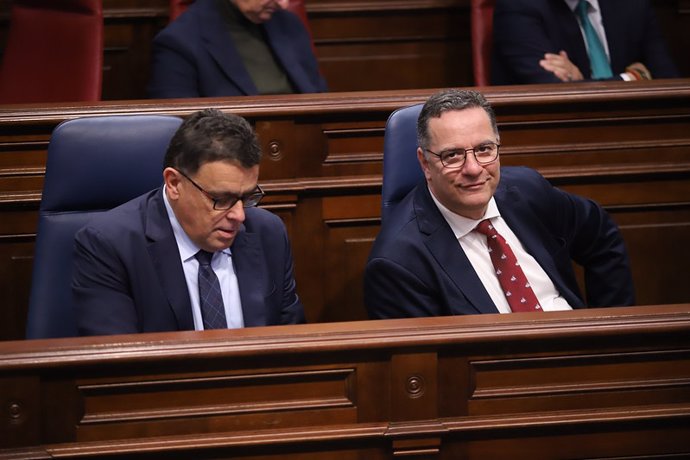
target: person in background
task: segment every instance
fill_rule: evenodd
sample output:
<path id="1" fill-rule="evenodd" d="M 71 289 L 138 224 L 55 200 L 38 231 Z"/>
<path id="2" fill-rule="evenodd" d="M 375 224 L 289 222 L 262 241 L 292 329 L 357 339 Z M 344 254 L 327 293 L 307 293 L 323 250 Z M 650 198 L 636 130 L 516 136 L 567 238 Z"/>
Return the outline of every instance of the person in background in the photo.
<path id="1" fill-rule="evenodd" d="M 369 315 L 373 319 L 532 311 L 536 312 L 591 307 L 634 305 L 634 291 L 628 255 L 619 229 L 603 209 L 593 201 L 555 188 L 536 171 L 525 167 L 500 167 L 499 149 L 501 144 L 493 109 L 479 92 L 451 89 L 432 95 L 422 108 L 417 124 L 418 160 L 425 177 L 396 207 L 384 221 L 370 253 L 364 276 L 364 299 Z M 586 297 L 580 292 L 572 261 L 584 267 Z"/>
<path id="2" fill-rule="evenodd" d="M 497 0 L 494 12 L 491 75 L 492 84 L 545 83 L 590 80 L 641 80 L 679 77 L 679 73 L 668 52 L 653 9 L 648 0 Z"/>
<path id="3" fill-rule="evenodd" d="M 286 10 L 289 0 L 196 0 L 187 10 L 158 34 L 153 41 L 151 73 L 147 94 L 151 98 L 176 98 L 209 97 L 267 94 L 304 93 L 327 92 L 327 85 L 319 70 L 318 63 L 313 51 L 310 34 L 296 14 Z"/>
<path id="4" fill-rule="evenodd" d="M 207 108 L 190 115 L 173 136 L 165 156 L 162 186 L 96 217 L 76 234 L 75 240 L 72 287 L 79 333 L 83 335 L 99 335 L 167 331 L 235 328 L 298 323 L 304 322 L 303 308 L 296 292 L 291 251 L 285 228 L 279 217 L 256 206 L 264 194 L 258 183 L 261 151 L 254 131 L 244 118 Z"/>

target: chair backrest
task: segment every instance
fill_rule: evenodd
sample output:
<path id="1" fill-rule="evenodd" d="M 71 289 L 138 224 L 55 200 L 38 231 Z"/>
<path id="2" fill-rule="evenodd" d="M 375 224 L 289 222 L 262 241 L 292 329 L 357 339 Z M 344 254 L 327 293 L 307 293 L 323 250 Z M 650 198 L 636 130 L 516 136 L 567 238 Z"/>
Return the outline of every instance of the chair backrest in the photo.
<path id="1" fill-rule="evenodd" d="M 423 173 L 418 161 L 416 153 L 417 147 L 416 127 L 419 114 L 424 104 L 417 104 L 396 110 L 389 117 L 386 124 L 384 138 L 382 189 L 382 206 L 381 217 L 383 222 L 394 208 L 423 177 Z"/>
<path id="2" fill-rule="evenodd" d="M 27 338 L 69 337 L 77 335 L 71 289 L 71 265 L 74 235 L 92 216 L 117 206 L 160 185 L 162 181 L 163 158 L 171 137 L 182 122 L 180 118 L 169 116 L 145 115 L 109 116 L 75 119 L 61 123 L 53 131 L 47 153 L 45 180 L 39 215 L 27 325 Z"/>
<path id="3" fill-rule="evenodd" d="M 103 58 L 103 23 L 102 0 L 14 0 L 12 4 L 9 29 L 0 75 L 0 103 L 97 101 L 101 99 Z"/>
<path id="4" fill-rule="evenodd" d="M 190 4 L 194 2 L 194 0 L 169 0 L 169 21 L 171 22 L 175 20 L 181 14 L 185 11 Z"/>
<path id="5" fill-rule="evenodd" d="M 480 86 L 486 86 L 490 84 L 490 70 L 492 48 L 493 22 L 493 16 L 495 4 L 495 0 L 472 0 L 470 5 L 471 11 L 470 23 L 471 25 L 471 42 L 473 65 L 473 73 L 475 85 Z"/>
<path id="6" fill-rule="evenodd" d="M 308 18 L 305 4 L 305 0 L 290 0 L 287 9 L 297 15 L 302 21 L 309 34 L 312 39 L 313 44 L 313 38 L 311 29 Z"/>

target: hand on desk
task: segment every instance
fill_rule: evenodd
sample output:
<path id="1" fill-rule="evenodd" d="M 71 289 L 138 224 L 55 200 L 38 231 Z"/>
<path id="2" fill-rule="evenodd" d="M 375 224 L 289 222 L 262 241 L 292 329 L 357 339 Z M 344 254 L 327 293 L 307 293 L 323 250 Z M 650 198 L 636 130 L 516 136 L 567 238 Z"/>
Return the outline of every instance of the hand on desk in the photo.
<path id="1" fill-rule="evenodd" d="M 542 68 L 553 73 L 558 78 L 562 81 L 566 82 L 583 80 L 584 78 L 580 70 L 570 60 L 566 52 L 562 50 L 558 54 L 548 53 L 545 54 L 543 59 L 539 62 Z"/>
<path id="2" fill-rule="evenodd" d="M 560 51 L 558 54 L 546 53 L 540 63 L 541 67 L 548 71 L 552 72 L 559 79 L 564 82 L 579 81 L 584 80 L 584 77 L 579 69 L 569 59 L 565 51 Z M 642 62 L 635 62 L 626 67 L 625 75 L 620 76 L 627 81 L 652 80 L 652 74 Z"/>
<path id="3" fill-rule="evenodd" d="M 632 81 L 639 80 L 651 80 L 652 78 L 651 72 L 648 69 L 643 63 L 639 62 L 635 62 L 626 67 L 626 73 Z"/>

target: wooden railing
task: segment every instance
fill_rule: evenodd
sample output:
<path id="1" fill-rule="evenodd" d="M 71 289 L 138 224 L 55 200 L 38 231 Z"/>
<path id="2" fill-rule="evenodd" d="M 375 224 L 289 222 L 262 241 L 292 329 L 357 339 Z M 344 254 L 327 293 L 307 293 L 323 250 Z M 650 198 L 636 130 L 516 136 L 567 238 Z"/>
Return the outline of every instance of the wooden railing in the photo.
<path id="1" fill-rule="evenodd" d="M 247 117 L 255 126 L 266 154 L 261 165 L 260 183 L 267 191 L 266 207 L 280 215 L 288 227 L 294 251 L 298 291 L 306 308 L 309 323 L 366 319 L 362 298 L 362 274 L 370 246 L 379 229 L 383 137 L 386 118 L 396 108 L 424 101 L 434 90 L 421 90 L 159 101 L 104 102 L 96 105 L 6 106 L 0 114 L 0 290 L 4 304 L 0 310 L 0 340 L 23 338 L 37 218 L 45 164 L 46 151 L 52 129 L 62 120 L 110 114 L 158 113 L 184 116 L 200 108 L 212 106 Z M 684 281 L 690 245 L 680 243 L 690 239 L 690 79 L 629 83 L 618 82 L 485 88 L 485 93 L 496 110 L 501 133 L 503 165 L 527 165 L 539 170 L 556 185 L 601 202 L 621 226 L 631 254 L 638 301 L 642 305 L 690 302 L 690 284 Z"/>
<path id="2" fill-rule="evenodd" d="M 395 457 L 437 459 L 540 458 L 686 458 L 690 452 L 690 304 L 555 312 L 352 322 L 215 331 L 166 333 L 108 337 L 0 342 L 0 459 L 90 458 L 177 459 L 182 458 L 387 459 Z"/>

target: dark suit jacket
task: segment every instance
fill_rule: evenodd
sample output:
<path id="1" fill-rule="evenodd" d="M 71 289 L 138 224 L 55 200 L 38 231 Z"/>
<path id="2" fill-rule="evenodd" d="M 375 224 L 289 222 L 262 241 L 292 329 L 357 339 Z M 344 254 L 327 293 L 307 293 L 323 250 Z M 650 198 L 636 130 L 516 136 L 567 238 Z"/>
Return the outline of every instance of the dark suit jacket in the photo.
<path id="1" fill-rule="evenodd" d="M 153 41 L 151 76 L 148 91 L 150 98 L 216 97 L 221 96 L 256 95 L 257 90 L 234 45 L 222 15 L 214 0 L 197 0 L 175 21 L 170 24 L 157 35 Z M 327 88 L 325 81 L 321 75 L 312 48 L 311 39 L 301 20 L 290 11 L 278 10 L 263 26 L 270 46 L 297 92 L 303 93 L 326 92 Z"/>
<path id="2" fill-rule="evenodd" d="M 528 251 L 547 273 L 560 293 L 572 307 L 630 305 L 634 303 L 634 293 L 627 252 L 616 225 L 596 203 L 555 188 L 533 169 L 506 167 L 501 169 L 501 180 L 494 196 L 501 215 Z M 434 203 L 424 180 L 411 191 L 384 222 L 373 247 L 365 270 L 364 299 L 371 318 L 419 317 L 498 312 L 448 224 Z M 586 302 L 578 287 L 571 259 L 584 267 L 587 296 Z"/>
<path id="3" fill-rule="evenodd" d="M 191 304 L 177 245 L 165 208 L 161 188 L 139 197 L 94 219 L 76 234 L 73 288 L 78 328 L 81 335 L 91 335 L 186 330 L 194 330 Z M 303 308 L 296 294 L 290 245 L 282 221 L 272 213 L 258 208 L 248 208 L 245 223 L 232 246 L 233 260 L 238 280 L 245 326 L 261 326 L 304 322 Z"/>
<path id="4" fill-rule="evenodd" d="M 540 67 L 539 62 L 546 52 L 555 53 L 565 49 L 569 58 L 580 70 L 587 80 L 592 72 L 584 41 L 576 17 L 564 0 L 497 0 L 494 12 L 493 45 L 491 79 L 493 84 L 547 83 L 560 81 L 556 76 Z M 680 76 L 667 50 L 653 10 L 648 0 L 599 0 L 603 24 L 607 39 L 612 70 L 617 79 L 631 63 L 640 62 L 646 65 L 654 78 L 673 78 Z"/>

